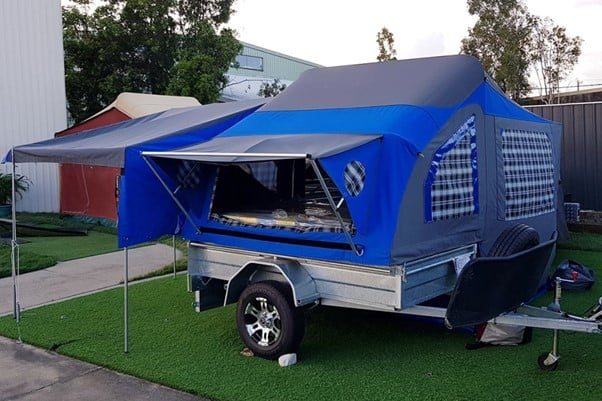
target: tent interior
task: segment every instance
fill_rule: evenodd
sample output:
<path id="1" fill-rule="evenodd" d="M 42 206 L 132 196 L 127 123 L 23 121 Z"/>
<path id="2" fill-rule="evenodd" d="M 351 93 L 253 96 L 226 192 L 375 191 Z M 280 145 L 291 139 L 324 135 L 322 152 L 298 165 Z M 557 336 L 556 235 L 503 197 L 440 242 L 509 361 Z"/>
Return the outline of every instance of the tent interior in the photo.
<path id="1" fill-rule="evenodd" d="M 216 180 L 216 186 L 211 203 L 210 218 L 228 224 L 277 227 L 282 229 L 309 230 L 318 228 L 331 227 L 333 231 L 342 230 L 329 206 L 327 197 L 310 165 L 303 160 L 279 160 L 277 161 L 258 162 L 235 165 L 227 165 L 220 167 Z M 340 192 L 329 177 L 325 176 L 326 184 L 333 198 L 342 199 Z M 347 225 L 351 226 L 351 218 L 347 207 L 343 203 L 338 210 Z"/>

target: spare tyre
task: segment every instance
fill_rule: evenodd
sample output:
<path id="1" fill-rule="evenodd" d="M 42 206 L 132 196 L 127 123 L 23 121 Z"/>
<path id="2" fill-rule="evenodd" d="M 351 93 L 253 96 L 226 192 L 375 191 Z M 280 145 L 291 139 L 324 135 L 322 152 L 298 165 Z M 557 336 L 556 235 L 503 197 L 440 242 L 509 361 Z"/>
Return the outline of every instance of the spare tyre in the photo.
<path id="1" fill-rule="evenodd" d="M 516 224 L 505 228 L 498 237 L 489 251 L 488 256 L 497 257 L 509 256 L 531 248 L 539 244 L 539 236 L 537 231 L 533 228 L 525 224 Z"/>

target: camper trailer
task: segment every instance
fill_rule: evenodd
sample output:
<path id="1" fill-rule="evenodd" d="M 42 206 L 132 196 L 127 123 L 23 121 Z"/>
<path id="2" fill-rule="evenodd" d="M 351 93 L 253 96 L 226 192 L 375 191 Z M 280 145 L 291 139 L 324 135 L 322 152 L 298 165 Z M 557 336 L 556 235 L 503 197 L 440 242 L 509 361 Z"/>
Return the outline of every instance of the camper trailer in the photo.
<path id="1" fill-rule="evenodd" d="M 67 137 L 15 147 L 4 161 L 94 164 L 120 168 L 118 215 L 119 246 L 124 248 L 153 240 L 165 234 L 181 236 L 189 241 L 188 271 L 197 311 L 237 302 L 237 327 L 243 341 L 254 354 L 269 359 L 296 352 L 304 334 L 304 311 L 312 306 L 323 305 L 443 318 L 450 328 L 488 321 L 545 328 L 601 333 L 600 312 L 586 318 L 571 317 L 558 309 L 546 310 L 525 306 L 548 276 L 555 245 L 559 204 L 559 166 L 561 126 L 528 112 L 506 97 L 474 58 L 461 55 L 311 69 L 272 100 L 227 103 L 172 110 Z M 541 368 L 553 369 L 558 361 L 556 334 L 552 352 L 539 359 Z M 431 307 L 428 302 L 441 296 L 450 299 L 445 307 Z M 123 292 L 127 301 L 127 257 Z M 124 335 L 127 343 L 127 306 Z"/>
<path id="2" fill-rule="evenodd" d="M 444 317 L 451 326 L 479 323 L 514 309 L 531 298 L 546 275 L 554 250 L 558 200 L 560 126 L 529 113 L 504 95 L 474 58 L 462 55 L 315 69 L 308 71 L 287 90 L 243 120 L 207 141 L 175 151 L 149 151 L 141 153 L 170 192 L 183 217 L 180 233 L 190 241 L 188 268 L 198 311 L 237 302 L 237 328 L 246 346 L 259 356 L 273 359 L 296 350 L 304 334 L 303 309 L 315 304 Z M 422 304 L 445 294 L 452 294 L 450 305 L 441 313 Z M 492 275 L 503 276 L 506 289 Z M 483 275 L 483 263 L 491 268 Z"/>

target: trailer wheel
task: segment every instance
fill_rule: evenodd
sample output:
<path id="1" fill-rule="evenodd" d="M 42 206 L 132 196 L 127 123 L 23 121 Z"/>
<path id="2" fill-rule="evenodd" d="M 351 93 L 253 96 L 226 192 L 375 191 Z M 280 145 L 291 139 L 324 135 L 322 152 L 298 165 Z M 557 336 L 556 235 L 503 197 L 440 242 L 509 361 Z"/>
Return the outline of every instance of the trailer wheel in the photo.
<path id="1" fill-rule="evenodd" d="M 257 356 L 268 359 L 275 359 L 284 354 L 296 352 L 304 333 L 304 317 L 302 311 L 294 306 L 290 287 L 275 281 L 266 281 L 250 285 L 242 292 L 237 305 L 237 325 L 240 337 L 248 348 Z"/>
<path id="2" fill-rule="evenodd" d="M 545 352 L 541 354 L 540 354 L 537 361 L 539 368 L 545 371 L 555 371 L 558 366 L 558 358 L 556 357 L 552 357 L 549 352 Z"/>
<path id="3" fill-rule="evenodd" d="M 509 256 L 514 254 L 531 248 L 539 244 L 539 236 L 536 230 L 525 224 L 517 224 L 508 227 L 502 231 L 494 243 L 489 252 L 489 256 L 496 257 Z"/>

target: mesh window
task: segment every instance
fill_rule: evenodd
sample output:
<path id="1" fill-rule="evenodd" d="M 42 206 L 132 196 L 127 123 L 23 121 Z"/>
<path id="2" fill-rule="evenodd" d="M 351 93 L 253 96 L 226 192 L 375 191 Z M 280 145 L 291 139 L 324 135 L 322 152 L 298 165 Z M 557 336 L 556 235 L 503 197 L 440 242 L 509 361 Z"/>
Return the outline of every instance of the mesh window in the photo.
<path id="1" fill-rule="evenodd" d="M 472 215 L 478 212 L 477 186 L 476 139 L 475 118 L 473 114 L 455 133 L 445 144 L 438 149 L 433 158 L 427 179 L 425 199 L 427 200 L 426 215 L 426 221 L 436 221 Z"/>
<path id="2" fill-rule="evenodd" d="M 554 170 L 551 141 L 545 133 L 521 130 L 502 130 L 502 150 L 505 184 L 505 220 L 512 220 L 536 216 L 555 211 L 554 190 Z"/>

